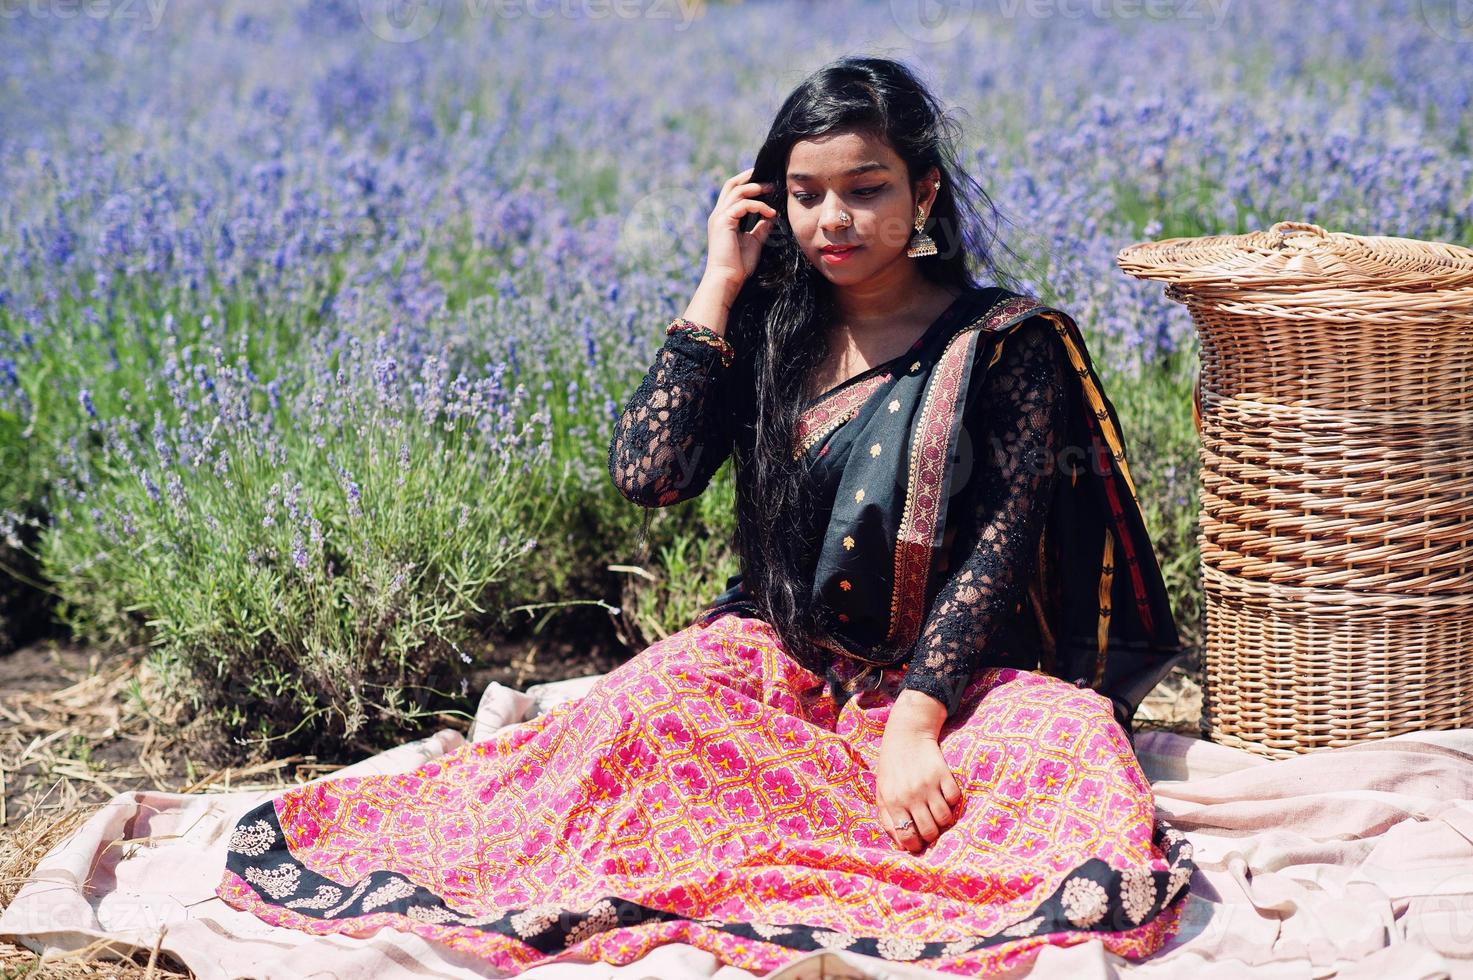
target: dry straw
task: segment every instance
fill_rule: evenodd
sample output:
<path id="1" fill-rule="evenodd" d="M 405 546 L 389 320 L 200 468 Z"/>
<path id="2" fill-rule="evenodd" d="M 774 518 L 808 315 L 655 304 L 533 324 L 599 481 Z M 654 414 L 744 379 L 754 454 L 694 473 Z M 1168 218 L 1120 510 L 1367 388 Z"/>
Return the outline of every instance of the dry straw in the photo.
<path id="1" fill-rule="evenodd" d="M 0 811 L 0 909 L 10 904 L 24 885 L 38 879 L 35 870 L 41 858 L 68 839 L 121 791 L 149 788 L 176 793 L 220 792 L 287 788 L 343 767 L 299 754 L 246 767 L 197 772 L 184 763 L 192 749 L 182 724 L 188 713 L 182 701 L 169 697 L 160 677 L 136 652 L 108 654 L 72 647 L 36 648 L 8 653 L 8 682 L 19 678 L 34 690 L 14 690 L 14 683 L 0 683 L 0 795 L 7 797 Z M 45 958 L 9 939 L 0 939 L 0 978 L 172 978 L 192 975 L 169 952 L 163 929 L 143 945 L 117 936 L 65 949 L 65 941 L 51 937 Z M 173 839 L 165 834 L 117 841 L 125 859 L 138 848 Z M 39 937 L 24 938 L 40 947 Z"/>
<path id="2" fill-rule="evenodd" d="M 1187 305 L 1201 338 L 1201 362 L 1196 395 L 1201 467 L 1200 543 L 1207 605 L 1204 690 L 1207 733 L 1218 742 L 1274 758 L 1417 731 L 1473 725 L 1473 252 L 1451 244 L 1332 232 L 1312 224 L 1284 221 L 1261 233 L 1142 242 L 1119 251 L 1116 262 L 1132 276 L 1167 281 L 1166 295 Z"/>

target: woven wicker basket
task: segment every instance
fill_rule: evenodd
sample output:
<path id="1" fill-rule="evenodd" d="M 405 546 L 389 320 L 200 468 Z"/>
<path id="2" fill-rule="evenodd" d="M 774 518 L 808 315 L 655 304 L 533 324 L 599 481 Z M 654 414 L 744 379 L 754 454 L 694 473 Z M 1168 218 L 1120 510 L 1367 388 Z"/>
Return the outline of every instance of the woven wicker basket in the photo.
<path id="1" fill-rule="evenodd" d="M 1199 331 L 1202 357 L 1193 407 L 1201 439 L 1200 543 L 1207 608 L 1204 691 L 1206 732 L 1214 741 L 1274 758 L 1404 733 L 1473 726 L 1473 249 L 1401 238 L 1332 233 L 1312 224 L 1282 221 L 1263 233 L 1143 242 L 1120 250 L 1116 261 L 1131 276 L 1167 281 L 1166 294 L 1187 306 Z"/>

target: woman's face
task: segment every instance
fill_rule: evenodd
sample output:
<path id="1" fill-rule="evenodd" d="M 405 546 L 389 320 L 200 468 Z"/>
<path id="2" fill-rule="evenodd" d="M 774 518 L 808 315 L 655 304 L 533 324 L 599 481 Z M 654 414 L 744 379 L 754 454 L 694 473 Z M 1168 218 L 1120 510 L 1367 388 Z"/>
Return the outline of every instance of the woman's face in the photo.
<path id="1" fill-rule="evenodd" d="M 900 262 L 911 262 L 905 252 L 914 230 L 917 203 L 928 216 L 935 198 L 935 180 L 940 176 L 934 166 L 919 186 L 913 188 L 904 163 L 888 145 L 868 134 L 844 130 L 794 144 L 790 152 L 786 173 L 787 218 L 798 245 L 811 263 L 836 285 L 862 282 Z M 846 252 L 831 255 L 825 253 L 825 246 L 855 246 Z M 842 210 L 852 219 L 847 223 L 839 217 Z"/>

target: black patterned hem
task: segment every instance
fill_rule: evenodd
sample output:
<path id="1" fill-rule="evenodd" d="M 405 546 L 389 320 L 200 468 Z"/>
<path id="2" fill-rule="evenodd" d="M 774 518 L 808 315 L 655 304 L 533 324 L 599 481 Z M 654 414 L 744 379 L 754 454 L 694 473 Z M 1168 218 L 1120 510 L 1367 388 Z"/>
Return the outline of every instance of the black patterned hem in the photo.
<path id="1" fill-rule="evenodd" d="M 902 937 L 855 935 L 805 924 L 696 918 L 613 896 L 604 897 L 582 912 L 547 903 L 478 916 L 454 910 L 441 897 L 394 872 L 373 872 L 351 887 L 310 870 L 289 852 L 271 799 L 241 817 L 228 844 L 227 869 L 252 886 L 262 901 L 323 921 L 349 919 L 381 912 L 397 913 L 417 922 L 467 927 L 508 936 L 546 954 L 556 954 L 600 932 L 652 922 L 688 920 L 737 936 L 801 951 L 844 950 L 891 960 L 922 960 L 959 955 L 1023 939 L 1061 932 L 1113 933 L 1139 929 L 1185 898 L 1194 867 L 1192 846 L 1184 834 L 1158 819 L 1152 841 L 1165 855 L 1169 870 L 1114 869 L 1101 859 L 1091 859 L 1074 870 L 1030 914 L 991 935 L 965 937 L 948 941 L 919 941 Z"/>

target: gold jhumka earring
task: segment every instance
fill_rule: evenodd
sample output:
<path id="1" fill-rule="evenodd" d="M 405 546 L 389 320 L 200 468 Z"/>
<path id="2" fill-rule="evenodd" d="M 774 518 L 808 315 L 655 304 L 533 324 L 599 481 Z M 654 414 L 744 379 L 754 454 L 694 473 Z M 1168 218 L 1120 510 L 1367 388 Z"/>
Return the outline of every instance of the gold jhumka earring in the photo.
<path id="1" fill-rule="evenodd" d="M 911 239 L 906 253 L 908 257 L 916 258 L 937 255 L 938 251 L 935 241 L 922 231 L 925 221 L 925 217 L 923 209 L 918 205 L 915 226 L 915 233 Z"/>

